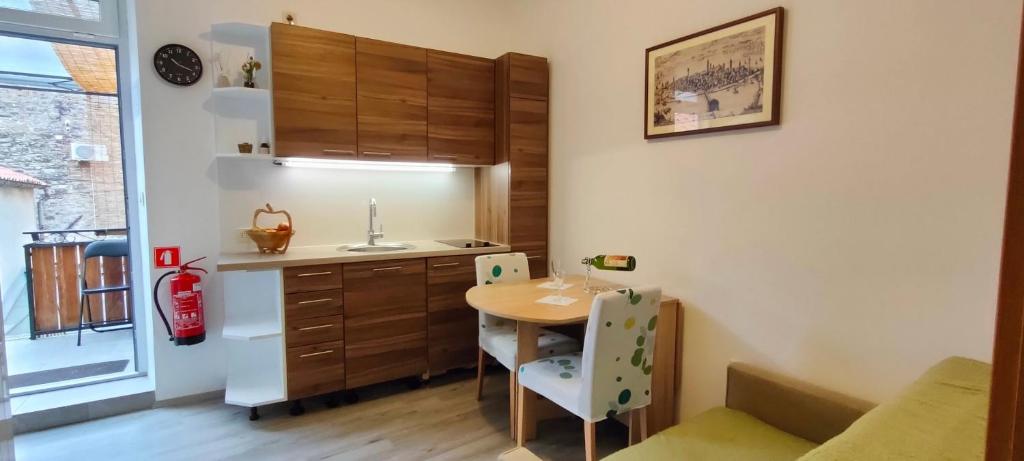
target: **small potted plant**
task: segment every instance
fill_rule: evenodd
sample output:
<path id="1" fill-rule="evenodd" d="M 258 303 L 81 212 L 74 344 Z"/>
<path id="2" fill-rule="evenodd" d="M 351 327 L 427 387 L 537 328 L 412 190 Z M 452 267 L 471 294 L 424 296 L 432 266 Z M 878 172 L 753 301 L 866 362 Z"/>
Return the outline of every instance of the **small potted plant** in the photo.
<path id="1" fill-rule="evenodd" d="M 260 70 L 262 66 L 259 60 L 255 60 L 251 55 L 241 68 L 244 76 L 243 85 L 247 88 L 255 88 L 255 83 L 254 79 L 255 71 Z"/>

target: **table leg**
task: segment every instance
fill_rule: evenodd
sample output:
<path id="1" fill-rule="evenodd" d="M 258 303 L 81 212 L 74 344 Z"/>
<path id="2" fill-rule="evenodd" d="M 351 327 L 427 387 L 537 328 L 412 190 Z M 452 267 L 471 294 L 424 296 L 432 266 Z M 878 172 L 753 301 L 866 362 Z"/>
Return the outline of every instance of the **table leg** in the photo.
<path id="1" fill-rule="evenodd" d="M 517 380 L 517 428 L 516 433 L 518 446 L 522 446 L 525 442 L 535 438 L 536 426 L 536 411 L 537 397 L 534 392 L 519 385 Z M 539 328 L 537 324 L 519 321 L 517 329 L 517 373 L 520 364 L 535 360 L 538 356 L 537 344 L 539 332 Z"/>

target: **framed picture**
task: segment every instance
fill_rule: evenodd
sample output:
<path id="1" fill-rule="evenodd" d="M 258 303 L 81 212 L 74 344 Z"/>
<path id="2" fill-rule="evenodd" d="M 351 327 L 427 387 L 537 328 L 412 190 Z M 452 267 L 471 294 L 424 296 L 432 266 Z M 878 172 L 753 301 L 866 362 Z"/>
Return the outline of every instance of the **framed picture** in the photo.
<path id="1" fill-rule="evenodd" d="M 783 8 L 779 7 L 646 49 L 645 139 L 695 134 L 779 124 L 782 71 Z"/>

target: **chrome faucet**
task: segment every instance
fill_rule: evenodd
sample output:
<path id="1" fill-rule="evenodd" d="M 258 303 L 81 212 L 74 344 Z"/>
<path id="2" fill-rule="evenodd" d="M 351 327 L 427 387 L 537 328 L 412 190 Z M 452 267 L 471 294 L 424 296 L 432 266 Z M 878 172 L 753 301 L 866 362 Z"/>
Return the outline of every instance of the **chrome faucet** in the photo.
<path id="1" fill-rule="evenodd" d="M 367 244 L 371 246 L 375 246 L 375 240 L 380 239 L 384 237 L 382 229 L 382 225 L 379 226 L 379 230 L 375 232 L 374 221 L 377 215 L 377 205 L 375 199 L 371 197 L 369 207 L 369 221 L 368 240 Z"/>

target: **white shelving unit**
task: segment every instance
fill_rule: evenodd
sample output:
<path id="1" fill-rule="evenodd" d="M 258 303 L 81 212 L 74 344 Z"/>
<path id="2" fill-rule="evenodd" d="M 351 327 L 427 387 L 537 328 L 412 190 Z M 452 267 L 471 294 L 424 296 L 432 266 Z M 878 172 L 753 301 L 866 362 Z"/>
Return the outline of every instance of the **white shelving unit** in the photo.
<path id="1" fill-rule="evenodd" d="M 214 117 L 214 143 L 212 153 L 238 153 L 238 144 L 248 142 L 256 148 L 263 142 L 268 142 L 273 147 L 270 69 L 270 48 L 269 27 L 260 25 L 239 23 L 219 23 L 211 26 L 210 39 L 211 46 L 209 59 L 212 70 L 210 74 L 211 96 L 208 106 Z M 255 75 L 256 88 L 245 88 L 240 67 L 250 56 L 258 60 L 264 65 Z M 219 82 L 222 71 L 228 78 L 227 86 Z"/>
<path id="2" fill-rule="evenodd" d="M 283 286 L 281 269 L 253 271 L 231 271 L 223 273 L 225 308 L 225 321 L 221 336 L 226 340 L 228 357 L 225 403 L 253 408 L 258 406 L 287 400 L 283 311 Z"/>

